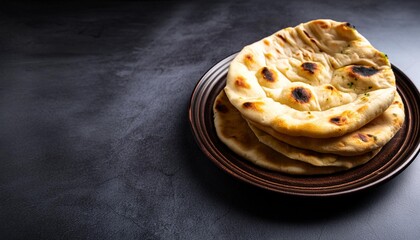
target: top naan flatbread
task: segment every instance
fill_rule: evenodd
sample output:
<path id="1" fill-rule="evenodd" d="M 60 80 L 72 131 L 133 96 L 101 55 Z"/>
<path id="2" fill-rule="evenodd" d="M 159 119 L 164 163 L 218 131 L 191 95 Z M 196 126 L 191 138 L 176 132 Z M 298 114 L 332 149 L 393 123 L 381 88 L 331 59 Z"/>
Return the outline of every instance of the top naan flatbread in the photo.
<path id="1" fill-rule="evenodd" d="M 293 136 L 303 136 L 315 138 L 327 138 L 341 136 L 360 128 L 383 113 L 391 104 L 396 93 L 395 78 L 386 55 L 376 49 L 360 34 L 350 24 L 328 20 L 315 20 L 295 27 L 281 30 L 257 42 L 245 47 L 235 58 L 232 62 L 229 69 L 225 91 L 230 101 L 241 113 L 243 117 L 262 126 L 272 128 L 274 131 Z"/>

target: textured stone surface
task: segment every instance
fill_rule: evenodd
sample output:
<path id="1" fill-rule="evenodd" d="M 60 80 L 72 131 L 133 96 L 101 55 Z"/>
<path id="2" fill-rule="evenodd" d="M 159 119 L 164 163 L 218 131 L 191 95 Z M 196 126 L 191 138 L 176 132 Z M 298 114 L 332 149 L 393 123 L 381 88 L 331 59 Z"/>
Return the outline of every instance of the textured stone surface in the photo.
<path id="1" fill-rule="evenodd" d="M 62 4 L 51 2 L 36 5 L 26 2 L 5 4 L 0 11 L 0 239 L 288 239 L 420 239 L 420 187 L 420 164 L 418 160 L 391 182 L 362 194 L 337 198 L 312 200 L 288 197 L 264 191 L 235 180 L 214 166 L 196 146 L 189 127 L 187 111 L 191 93 L 198 80 L 213 64 L 253 42 L 282 28 L 317 18 L 328 18 L 350 22 L 378 48 L 387 53 L 392 63 L 402 70 L 420 87 L 419 67 L 420 5 L 417 1 L 356 1 L 324 1 L 320 4 L 313 1 L 215 1 L 203 2 L 171 1 L 163 2 L 108 1 L 101 2 Z"/>

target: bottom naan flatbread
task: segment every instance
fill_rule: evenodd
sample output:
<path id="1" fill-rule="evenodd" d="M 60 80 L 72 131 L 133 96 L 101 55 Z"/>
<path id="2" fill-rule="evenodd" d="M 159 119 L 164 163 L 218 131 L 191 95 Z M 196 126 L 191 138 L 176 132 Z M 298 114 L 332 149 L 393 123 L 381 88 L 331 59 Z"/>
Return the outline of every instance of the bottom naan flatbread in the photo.
<path id="1" fill-rule="evenodd" d="M 381 148 L 375 150 L 367 153 L 356 156 L 342 156 L 331 154 L 320 153 L 309 150 L 294 147 L 279 140 L 266 133 L 251 125 L 249 125 L 251 129 L 259 140 L 262 143 L 268 146 L 274 150 L 292 159 L 309 163 L 309 164 L 317 166 L 330 166 L 343 167 L 347 169 L 353 168 L 357 166 L 361 165 L 367 162 L 375 156 L 379 152 Z"/>

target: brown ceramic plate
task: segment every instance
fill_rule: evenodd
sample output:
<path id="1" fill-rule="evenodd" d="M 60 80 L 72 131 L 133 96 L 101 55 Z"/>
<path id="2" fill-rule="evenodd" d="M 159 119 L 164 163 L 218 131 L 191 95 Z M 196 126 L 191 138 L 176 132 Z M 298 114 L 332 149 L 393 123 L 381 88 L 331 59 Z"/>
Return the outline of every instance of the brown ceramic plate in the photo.
<path id="1" fill-rule="evenodd" d="M 293 176 L 261 168 L 243 159 L 234 153 L 219 140 L 214 127 L 212 106 L 215 98 L 225 85 L 228 68 L 230 63 L 236 54 L 233 54 L 213 66 L 198 82 L 191 96 L 189 112 L 189 118 L 194 137 L 202 151 L 219 167 L 236 178 L 262 188 L 286 194 L 308 196 L 325 196 L 340 195 L 360 191 L 381 184 L 395 176 L 405 169 L 416 157 L 420 149 L 420 95 L 416 87 L 404 73 L 393 65 L 393 69 L 397 80 L 397 88 L 405 105 L 406 110 L 406 120 L 402 128 L 396 135 L 381 151 L 374 159 L 359 167 L 340 173 L 316 176 Z"/>

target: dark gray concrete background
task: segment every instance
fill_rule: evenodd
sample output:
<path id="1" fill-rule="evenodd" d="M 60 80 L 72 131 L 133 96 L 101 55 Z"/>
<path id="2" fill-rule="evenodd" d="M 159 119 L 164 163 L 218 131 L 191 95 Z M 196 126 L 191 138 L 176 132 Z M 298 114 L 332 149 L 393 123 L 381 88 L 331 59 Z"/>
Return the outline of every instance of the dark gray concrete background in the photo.
<path id="1" fill-rule="evenodd" d="M 285 27 L 320 17 L 350 22 L 379 49 L 388 54 L 390 60 L 420 87 L 420 4 L 416 1 L 237 1 L 188 2 L 184 1 L 115 1 L 61 4 L 52 1 L 39 4 L 9 2 L 0 7 L 0 239 L 420 239 L 420 161 L 416 160 L 401 174 L 386 184 L 357 195 L 325 199 L 306 199 L 289 197 L 265 191 L 238 181 L 220 170 L 203 155 L 193 140 L 189 126 L 187 113 L 190 95 L 199 78 L 215 63 L 246 45 Z"/>

